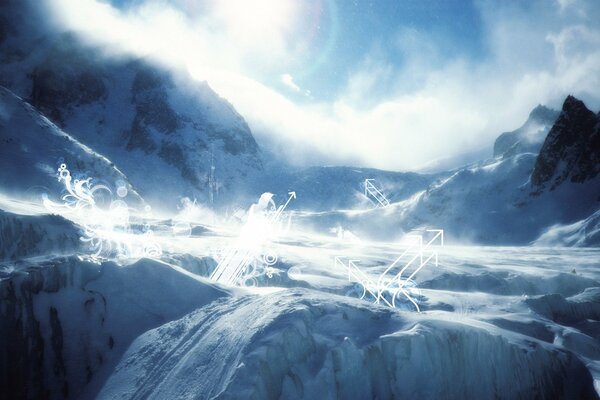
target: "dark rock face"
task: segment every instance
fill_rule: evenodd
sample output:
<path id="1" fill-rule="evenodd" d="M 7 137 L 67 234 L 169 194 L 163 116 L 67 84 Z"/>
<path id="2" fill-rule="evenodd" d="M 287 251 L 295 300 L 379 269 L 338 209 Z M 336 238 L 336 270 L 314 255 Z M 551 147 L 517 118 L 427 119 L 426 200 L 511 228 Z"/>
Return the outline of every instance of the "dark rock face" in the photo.
<path id="1" fill-rule="evenodd" d="M 124 134 L 128 137 L 127 146 L 128 150 L 139 148 L 147 153 L 156 150 L 157 146 L 152 140 L 149 128 L 164 134 L 170 134 L 182 127 L 182 122 L 179 116 L 171 107 L 168 102 L 166 87 L 172 88 L 173 84 L 169 77 L 145 66 L 134 63 L 134 67 L 137 71 L 131 87 L 131 100 L 135 107 L 135 115 L 130 130 Z"/>
<path id="2" fill-rule="evenodd" d="M 40 330 L 40 324 L 33 316 L 33 309 L 32 304 L 26 297 L 23 305 L 21 301 L 22 288 L 10 281 L 0 284 L 0 299 L 3 305 L 0 315 L 2 322 L 0 326 L 0 337 L 2 341 L 0 348 L 0 385 L 3 395 L 7 399 L 48 398 L 49 394 L 43 384 L 44 375 L 43 366 L 44 342 Z"/>
<path id="3" fill-rule="evenodd" d="M 158 153 L 159 157 L 160 157 L 168 163 L 176 167 L 180 171 L 182 176 L 196 185 L 200 185 L 200 181 L 188 163 L 184 152 L 178 144 L 166 142 L 162 144 Z"/>
<path id="4" fill-rule="evenodd" d="M 67 42 L 72 39 L 67 36 L 55 46 L 55 50 L 50 53 L 44 62 L 34 69 L 30 76 L 32 87 L 29 99 L 30 103 L 55 122 L 62 127 L 66 114 L 70 114 L 74 107 L 92 103 L 106 98 L 107 92 L 105 84 L 92 66 L 89 54 L 76 54 Z"/>
<path id="5" fill-rule="evenodd" d="M 581 183 L 593 178 L 600 172 L 600 118 L 586 107 L 583 102 L 569 95 L 564 103 L 561 114 L 550 131 L 542 147 L 531 176 L 531 182 L 538 193 L 546 188 L 552 190 L 565 181 L 569 180 L 576 183 Z"/>
<path id="6" fill-rule="evenodd" d="M 502 133 L 495 141 L 493 152 L 494 157 L 501 157 L 506 158 L 520 153 L 529 152 L 537 153 L 539 151 L 545 136 L 559 115 L 558 111 L 546 107 L 542 105 L 538 105 L 535 109 L 533 109 L 524 125 L 514 131 Z"/>
<path id="7" fill-rule="evenodd" d="M 24 272 L 15 276 L 1 277 L 0 284 L 0 321 L 0 386 L 3 399 L 58 399 L 71 398 L 81 389 L 78 377 L 82 372 L 73 370 L 69 371 L 65 358 L 65 343 L 63 329 L 64 316 L 55 306 L 40 303 L 41 297 L 56 293 L 65 288 L 74 287 L 73 277 L 80 265 L 67 261 L 59 265 L 52 263 L 38 267 L 25 268 Z M 82 276 L 86 276 L 90 279 L 98 275 L 98 267 L 90 264 Z M 91 344 L 85 343 L 79 350 L 82 356 L 98 351 Z M 95 360 L 86 362 L 86 368 L 93 373 L 102 365 Z M 90 317 L 87 329 L 101 329 Z M 95 302 L 103 307 L 97 307 L 93 312 L 102 314 L 105 310 L 101 302 Z M 100 295 L 88 293 L 93 298 Z M 110 351 L 107 345 L 105 351 Z"/>
<path id="8" fill-rule="evenodd" d="M 263 172 L 263 157 L 248 125 L 232 105 L 212 90 L 206 82 L 200 82 L 191 77 L 187 71 L 171 71 L 149 59 L 124 55 L 107 57 L 104 53 L 82 41 L 73 33 L 57 31 L 54 27 L 47 27 L 47 19 L 32 0 L 9 0 L 6 6 L 0 1 L 0 19 L 9 23 L 0 25 L 0 84 L 30 104 L 80 142 L 110 159 L 131 181 L 145 198 L 164 201 L 166 192 L 172 200 L 166 207 L 176 207 L 179 197 L 208 198 L 208 177 L 214 160 L 221 195 L 224 199 L 235 194 L 244 183 L 244 175 Z M 157 192 L 154 177 L 174 176 L 163 189 Z M 144 163 L 144 174 L 139 171 L 140 163 Z"/>

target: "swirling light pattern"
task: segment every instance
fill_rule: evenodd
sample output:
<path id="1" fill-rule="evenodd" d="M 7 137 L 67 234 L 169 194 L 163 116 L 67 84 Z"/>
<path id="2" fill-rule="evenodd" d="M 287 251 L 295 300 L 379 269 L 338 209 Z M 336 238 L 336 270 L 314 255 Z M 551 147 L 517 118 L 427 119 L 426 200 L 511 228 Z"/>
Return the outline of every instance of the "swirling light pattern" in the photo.
<path id="1" fill-rule="evenodd" d="M 158 257 L 163 253 L 161 247 L 155 240 L 149 225 L 144 225 L 141 231 L 134 229 L 130 223 L 131 209 L 123 199 L 127 194 L 127 187 L 124 181 L 117 181 L 116 186 L 116 199 L 111 188 L 103 184 L 92 184 L 93 179 L 89 177 L 82 179 L 73 179 L 65 163 L 61 163 L 57 171 L 58 181 L 63 183 L 66 193 L 61 196 L 62 203 L 57 203 L 50 200 L 46 194 L 42 194 L 44 207 L 51 212 L 62 215 L 77 222 L 82 227 L 82 235 L 79 239 L 88 245 L 90 252 L 89 257 L 94 260 L 105 258 L 127 258 Z"/>

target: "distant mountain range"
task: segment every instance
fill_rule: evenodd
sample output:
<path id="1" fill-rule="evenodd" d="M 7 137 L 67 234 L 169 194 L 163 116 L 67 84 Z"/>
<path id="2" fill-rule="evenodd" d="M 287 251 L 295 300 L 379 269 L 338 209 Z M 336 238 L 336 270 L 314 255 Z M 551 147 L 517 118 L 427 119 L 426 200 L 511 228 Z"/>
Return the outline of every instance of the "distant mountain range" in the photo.
<path id="1" fill-rule="evenodd" d="M 496 244 L 530 244 L 543 235 L 545 239 L 538 244 L 575 244 L 593 246 L 600 245 L 598 232 L 598 218 L 590 218 L 600 207 L 600 146 L 599 137 L 600 119 L 580 101 L 569 95 L 554 123 L 549 123 L 558 114 L 545 108 L 536 108 L 522 128 L 510 133 L 502 134 L 496 141 L 494 149 L 495 157 L 448 173 L 408 199 L 394 203 L 387 207 L 353 212 L 334 211 L 325 213 L 307 213 L 301 218 L 307 226 L 322 230 L 324 226 L 340 226 L 362 236 L 391 240 L 408 230 L 439 227 L 445 229 L 450 239 L 458 242 Z"/>

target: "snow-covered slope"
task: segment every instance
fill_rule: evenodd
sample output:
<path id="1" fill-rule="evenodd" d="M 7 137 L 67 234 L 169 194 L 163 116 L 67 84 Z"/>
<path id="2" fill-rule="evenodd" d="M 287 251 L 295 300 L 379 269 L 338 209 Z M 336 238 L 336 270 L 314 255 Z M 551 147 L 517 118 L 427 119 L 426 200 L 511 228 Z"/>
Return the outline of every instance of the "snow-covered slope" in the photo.
<path id="1" fill-rule="evenodd" d="M 440 267 L 427 266 L 418 277 L 423 314 L 397 311 L 325 292 L 345 294 L 351 284 L 343 268 L 332 268 L 332 257 L 340 254 L 361 259 L 360 265 L 366 272 L 379 270 L 373 260 L 394 259 L 395 244 L 348 247 L 334 241 L 313 241 L 307 249 L 303 239 L 295 246 L 288 244 L 284 263 L 276 265 L 284 271 L 292 266 L 302 269 L 297 280 L 288 281 L 289 287 L 307 285 L 310 289 L 292 288 L 266 295 L 223 298 L 184 317 L 146 333 L 134 341 L 101 391 L 98 398 L 345 398 L 476 398 L 480 399 L 507 398 L 597 398 L 589 372 L 598 380 L 600 351 L 597 323 L 600 313 L 598 298 L 598 250 L 561 249 L 448 247 L 440 252 Z"/>
<path id="2" fill-rule="evenodd" d="M 96 263 L 85 262 L 76 257 L 46 259 L 33 263 L 24 263 L 0 270 L 0 351 L 0 385 L 4 398 L 53 398 L 77 398 L 83 389 L 94 391 L 102 384 L 132 340 L 143 332 L 189 313 L 195 309 L 229 293 L 179 268 L 153 260 L 143 259 L 129 265 L 120 266 L 112 262 Z"/>
<path id="3" fill-rule="evenodd" d="M 358 301 L 298 289 L 256 298 L 250 297 L 215 302 L 185 317 L 144 334 L 133 343 L 100 393 L 99 399 L 170 398 L 184 399 L 201 398 L 311 399 L 462 398 L 596 398 L 589 372 L 576 357 L 545 342 L 500 329 L 490 324 L 469 320 L 457 321 L 443 314 L 421 317 L 415 314 L 400 314 L 381 307 L 371 307 Z"/>
<path id="4" fill-rule="evenodd" d="M 142 204 L 142 200 L 123 173 L 109 160 L 83 144 L 57 127 L 29 104 L 5 88 L 0 87 L 0 191 L 19 197 L 23 197 L 40 202 L 42 193 L 48 193 L 50 198 L 57 198 L 64 189 L 64 184 L 58 181 L 57 169 L 61 163 L 65 162 L 75 178 L 79 176 L 92 178 L 94 183 L 105 182 L 110 188 L 114 188 L 117 181 L 127 189 L 126 199 L 132 206 Z"/>
<path id="5" fill-rule="evenodd" d="M 600 209 L 587 218 L 569 225 L 559 225 L 551 227 L 536 240 L 535 244 L 545 246 L 570 246 L 593 247 L 600 247 Z"/>
<path id="6" fill-rule="evenodd" d="M 80 239 L 80 230 L 76 225 L 60 216 L 54 215 L 20 215 L 7 212 L 0 209 L 0 261 L 23 259 L 28 257 L 71 254 L 78 251 L 82 246 Z"/>
<path id="7" fill-rule="evenodd" d="M 368 211 L 337 211 L 326 213 L 307 213 L 298 217 L 300 224 L 323 233 L 333 226 L 340 226 L 363 237 L 390 240 L 403 231 L 424 228 L 444 228 L 449 240 L 493 244 L 527 244 L 535 240 L 550 227 L 559 224 L 571 224 L 588 217 L 600 208 L 600 162 L 597 157 L 600 151 L 597 117 L 578 100 L 569 97 L 565 101 L 562 111 L 538 155 L 534 153 L 520 153 L 486 161 L 459 169 L 448 177 L 441 177 L 424 190 L 417 193 L 409 199 L 395 203 L 387 207 Z"/>

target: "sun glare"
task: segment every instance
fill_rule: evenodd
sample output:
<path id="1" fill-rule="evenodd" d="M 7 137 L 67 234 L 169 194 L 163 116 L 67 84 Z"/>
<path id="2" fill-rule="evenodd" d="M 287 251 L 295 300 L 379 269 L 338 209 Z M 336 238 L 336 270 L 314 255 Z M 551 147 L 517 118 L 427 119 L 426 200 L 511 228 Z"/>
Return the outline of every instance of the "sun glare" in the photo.
<path id="1" fill-rule="evenodd" d="M 248 40 L 263 40 L 274 34 L 283 34 L 289 28 L 293 21 L 293 2 L 289 0 L 220 0 L 214 2 L 214 10 L 217 17 L 223 21 L 227 30 L 239 37 Z"/>

